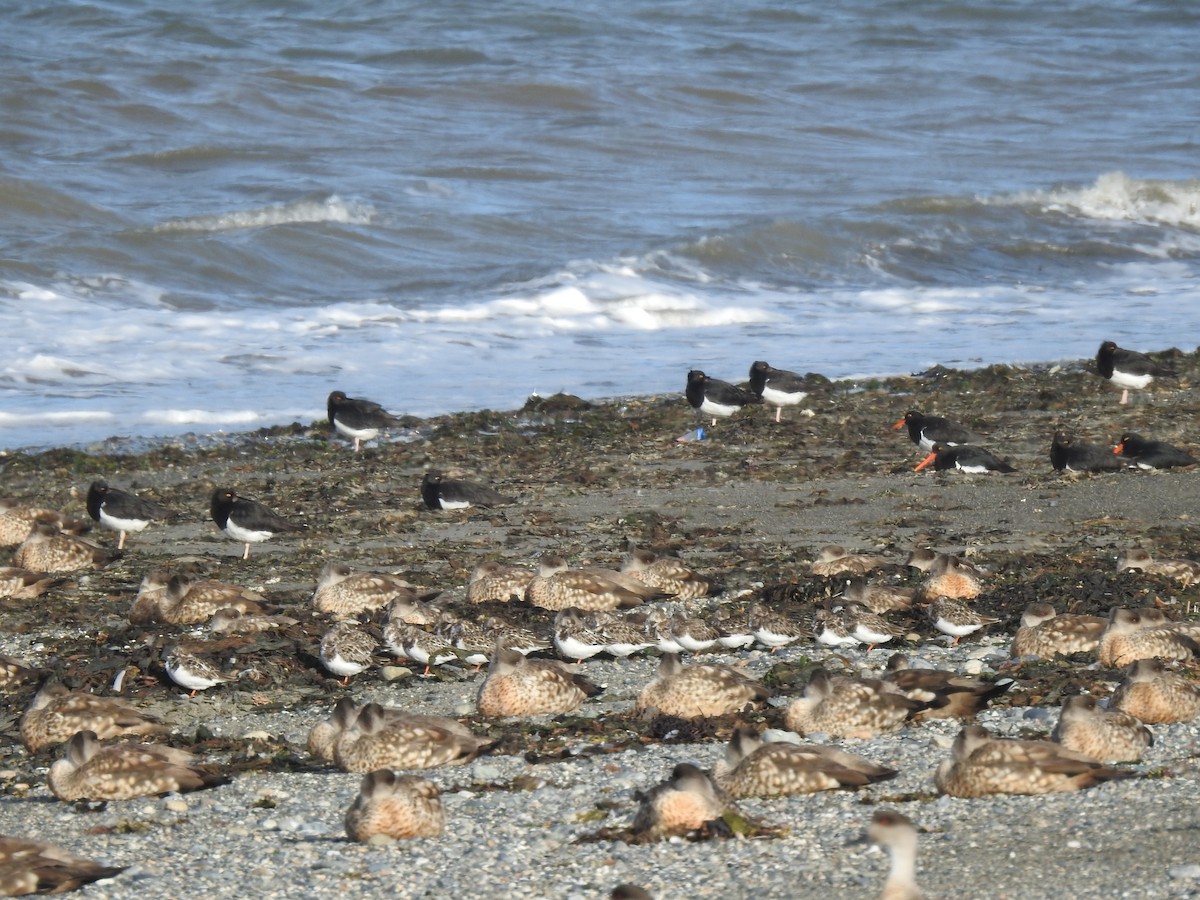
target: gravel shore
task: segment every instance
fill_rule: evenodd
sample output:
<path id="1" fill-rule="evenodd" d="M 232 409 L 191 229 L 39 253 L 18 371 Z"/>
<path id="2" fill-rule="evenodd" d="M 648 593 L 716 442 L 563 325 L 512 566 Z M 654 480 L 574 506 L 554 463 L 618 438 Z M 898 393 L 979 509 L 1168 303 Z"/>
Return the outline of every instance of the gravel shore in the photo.
<path id="1" fill-rule="evenodd" d="M 470 569 L 483 557 L 528 565 L 547 549 L 580 563 L 617 564 L 629 539 L 719 577 L 726 590 L 714 601 L 736 606 L 758 597 L 799 614 L 838 588 L 806 574 L 817 548 L 831 541 L 891 558 L 884 576 L 911 584 L 902 555 L 920 544 L 964 552 L 990 571 L 988 589 L 975 605 L 1004 621 L 952 649 L 918 617 L 905 621 L 919 637 L 904 648 L 924 664 L 1016 679 L 1017 686 L 980 717 L 980 723 L 1003 736 L 1047 734 L 1063 695 L 1086 688 L 1106 697 L 1120 675 L 1086 662 L 1031 663 L 1009 660 L 1008 647 L 1023 605 L 1042 598 L 1063 609 L 1104 614 L 1111 605 L 1159 602 L 1173 617 L 1188 617 L 1197 589 L 1115 570 L 1116 554 L 1139 543 L 1161 556 L 1195 556 L 1196 473 L 1123 472 L 1075 479 L 1051 471 L 1049 437 L 1059 427 L 1109 445 L 1129 430 L 1187 446 L 1200 402 L 1187 385 L 1199 364 L 1191 354 L 1175 357 L 1181 382 L 1118 408 L 1115 393 L 1081 364 L 1033 369 L 1002 367 L 858 384 L 814 382 L 810 416 L 751 410 L 709 429 L 705 441 L 676 442 L 695 422 L 681 398 L 634 398 L 580 407 L 538 400 L 516 413 L 475 413 L 416 423 L 402 438 L 353 455 L 319 423 L 216 441 L 175 442 L 131 452 L 123 445 L 5 456 L 0 492 L 82 514 L 81 492 L 95 476 L 158 499 L 181 512 L 176 520 L 131 537 L 123 557 L 38 599 L 0 603 L 0 650 L 49 669 L 68 683 L 107 694 L 120 671 L 123 695 L 166 719 L 177 743 L 232 768 L 232 783 L 195 794 L 117 802 L 89 811 L 53 799 L 44 780 L 57 751 L 28 755 L 16 727 L 36 685 L 9 687 L 0 719 L 0 833 L 49 840 L 127 871 L 84 890 L 86 896 L 145 900 L 177 896 L 604 897 L 619 882 L 640 883 L 658 897 L 869 897 L 877 895 L 888 865 L 881 851 L 856 841 L 876 805 L 896 807 L 923 828 L 917 877 L 931 897 L 1200 897 L 1200 734 L 1195 723 L 1153 726 L 1155 743 L 1130 779 L 1074 794 L 965 800 L 937 797 L 932 778 L 960 724 L 933 720 L 868 741 L 829 741 L 901 772 L 895 779 L 858 790 L 738 803 L 743 812 L 766 827 L 759 837 L 634 843 L 607 837 L 633 821 L 636 791 L 653 787 L 681 760 L 711 768 L 735 724 L 780 727 L 780 707 L 800 689 L 784 673 L 821 663 L 837 671 L 880 670 L 893 649 L 828 651 L 806 640 L 773 654 L 760 649 L 704 656 L 741 666 L 777 685 L 772 707 L 692 732 L 659 734 L 655 723 L 631 714 L 634 697 L 657 669 L 654 656 L 582 664 L 606 691 L 566 720 L 483 722 L 473 712 L 481 673 L 449 667 L 426 679 L 416 671 L 389 682 L 372 669 L 341 689 L 313 659 L 324 624 L 307 605 L 318 571 L 327 559 L 404 574 L 410 581 L 461 598 Z M 361 779 L 311 761 L 304 749 L 307 732 L 342 696 L 455 717 L 504 739 L 496 752 L 463 766 L 421 773 L 441 786 L 449 826 L 439 839 L 360 846 L 345 840 L 342 820 Z M 213 576 L 259 590 L 280 610 L 303 621 L 286 646 L 226 649 L 222 662 L 239 670 L 251 655 L 263 678 L 222 686 L 191 699 L 166 679 L 157 656 L 170 638 L 205 630 L 129 625 L 126 615 L 144 573 L 185 558 Z M 921 454 L 890 424 L 912 407 L 962 419 L 1019 469 L 1010 477 L 913 473 Z M 226 484 L 310 525 L 307 535 L 255 546 L 249 560 L 207 520 L 207 497 Z M 419 507 L 418 483 L 427 467 L 463 473 L 521 498 L 513 507 L 434 514 Z M 546 613 L 516 609 L 512 617 L 544 630 Z M 116 535 L 92 534 L 109 547 Z"/>

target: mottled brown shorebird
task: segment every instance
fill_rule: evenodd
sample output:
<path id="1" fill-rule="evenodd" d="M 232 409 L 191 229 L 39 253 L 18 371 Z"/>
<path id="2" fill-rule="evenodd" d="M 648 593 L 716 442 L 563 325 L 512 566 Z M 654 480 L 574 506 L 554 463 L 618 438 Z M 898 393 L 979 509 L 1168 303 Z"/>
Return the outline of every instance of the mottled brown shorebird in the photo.
<path id="1" fill-rule="evenodd" d="M 1194 638 L 1170 626 L 1162 612 L 1155 608 L 1112 607 L 1107 626 L 1100 639 L 1097 652 L 1100 665 L 1110 668 L 1122 668 L 1140 659 L 1151 658 L 1174 660 L 1187 660 L 1200 653 L 1200 646 Z"/>
<path id="2" fill-rule="evenodd" d="M 600 693 L 603 689 L 559 662 L 548 660 L 529 660 L 518 651 L 497 647 L 491 659 L 488 672 L 479 690 L 477 705 L 479 714 L 490 717 L 513 716 L 526 716 L 572 712 L 588 698 Z"/>
<path id="3" fill-rule="evenodd" d="M 770 690 L 746 673 L 726 665 L 714 664 L 683 666 L 676 654 L 664 654 L 661 659 L 657 676 L 642 690 L 635 704 L 635 712 L 657 708 L 661 713 L 682 718 L 697 718 L 723 715 L 740 711 L 748 705 L 765 701 L 770 695 Z"/>
<path id="4" fill-rule="evenodd" d="M 551 554 L 542 557 L 537 576 L 531 579 L 527 587 L 526 596 L 530 603 L 543 609 L 558 611 L 571 607 L 586 611 L 606 611 L 637 606 L 662 596 L 661 592 L 632 578 L 622 580 L 612 577 L 615 573 L 608 574 L 589 569 L 570 569 L 562 558 Z"/>
<path id="5" fill-rule="evenodd" d="M 65 757 L 53 763 L 48 773 L 48 786 L 56 798 L 66 801 L 91 800 L 123 800 L 175 792 L 188 792 L 228 783 L 227 777 L 194 765 L 194 757 L 185 751 L 156 745 L 138 744 L 100 744 L 94 732 L 85 731 L 77 734 L 67 743 Z"/>
<path id="6" fill-rule="evenodd" d="M 169 579 L 158 601 L 158 620 L 170 624 L 200 624 L 209 621 L 218 610 L 232 608 L 246 614 L 260 614 L 264 612 L 266 601 L 262 595 L 249 589 L 233 584 L 210 579 L 197 579 L 181 574 L 175 574 Z"/>
<path id="7" fill-rule="evenodd" d="M 72 691 L 60 683 L 48 682 L 38 691 L 22 718 L 20 728 L 22 742 L 28 751 L 35 752 L 43 748 L 65 742 L 80 731 L 92 731 L 102 740 L 124 735 L 144 735 L 165 733 L 167 729 L 157 718 L 138 709 L 123 699 L 112 697 L 103 697 L 81 691 Z"/>
<path id="8" fill-rule="evenodd" d="M 1200 580 L 1200 562 L 1178 558 L 1156 559 L 1144 548 L 1131 548 L 1122 555 L 1118 562 L 1118 572 L 1135 571 L 1153 575 L 1160 575 L 1174 579 L 1185 589 Z"/>
<path id="9" fill-rule="evenodd" d="M 701 827 L 707 822 L 719 819 L 730 805 L 730 797 L 703 771 L 693 764 L 681 763 L 675 766 L 670 777 L 644 794 L 633 824 L 634 832 L 638 835 L 655 838 L 683 834 Z"/>
<path id="10" fill-rule="evenodd" d="M 366 703 L 340 733 L 334 745 L 333 761 L 339 768 L 349 772 L 363 773 L 381 769 L 424 769 L 469 762 L 493 742 L 476 736 L 465 726 L 454 720 L 438 716 L 403 714 L 385 711 L 378 703 Z"/>
<path id="11" fill-rule="evenodd" d="M 74 855 L 61 847 L 44 842 L 8 837 L 0 837 L 0 896 L 20 896 L 42 894 L 62 893 L 75 890 L 83 885 L 113 877 L 124 871 L 125 867 L 106 866 Z"/>
<path id="12" fill-rule="evenodd" d="M 888 564 L 888 560 L 881 556 L 849 552 L 841 545 L 830 544 L 820 547 L 816 558 L 810 567 L 810 574 L 823 577 L 831 577 L 844 574 L 863 575 Z"/>
<path id="13" fill-rule="evenodd" d="M 801 696 L 792 702 L 785 711 L 786 728 L 799 734 L 826 733 L 832 737 L 848 737 L 867 738 L 901 729 L 917 711 L 924 708 L 927 704 L 909 699 L 889 689 L 879 680 L 840 676 L 832 677 L 823 667 L 812 670 L 810 679 Z"/>
<path id="14" fill-rule="evenodd" d="M 486 561 L 477 565 L 472 571 L 467 588 L 467 600 L 472 603 L 481 603 L 489 601 L 508 602 L 524 598 L 529 584 L 536 573 L 530 569 L 503 564 L 495 561 Z"/>
<path id="15" fill-rule="evenodd" d="M 932 718 L 973 718 L 993 700 L 1011 688 L 1014 683 L 1013 679 L 1006 678 L 991 682 L 945 670 L 911 667 L 907 656 L 897 652 L 889 660 L 881 679 L 885 685 L 912 700 L 926 704 L 925 708 L 916 712 L 913 717 L 914 722 Z"/>
<path id="16" fill-rule="evenodd" d="M 937 630 L 954 639 L 951 646 L 957 646 L 961 638 L 980 630 L 989 625 L 997 623 L 1000 619 L 982 614 L 964 603 L 949 597 L 941 596 L 930 603 L 926 610 L 927 616 Z"/>
<path id="17" fill-rule="evenodd" d="M 626 554 L 620 571 L 679 601 L 692 600 L 707 596 L 718 588 L 713 579 L 699 574 L 676 558 L 657 555 L 650 551 L 631 547 Z"/>
<path id="18" fill-rule="evenodd" d="M 314 611 L 340 618 L 348 618 L 381 609 L 401 596 L 413 602 L 419 598 L 407 581 L 395 575 L 370 572 L 356 573 L 346 564 L 330 560 L 321 571 L 311 601 Z"/>
<path id="19" fill-rule="evenodd" d="M 1106 763 L 1139 761 L 1146 749 L 1153 745 L 1153 737 L 1149 729 L 1135 716 L 1118 710 L 1107 710 L 1099 707 L 1094 696 L 1076 695 L 1064 699 L 1059 721 L 1050 738 L 1069 749 Z"/>
<path id="20" fill-rule="evenodd" d="M 764 742 L 753 729 L 739 729 L 734 732 L 723 758 L 714 770 L 714 780 L 734 798 L 781 796 L 812 793 L 842 788 L 855 788 L 895 777 L 897 770 L 879 766 L 863 758 L 829 746 L 793 743 L 788 741 Z"/>
<path id="21" fill-rule="evenodd" d="M 0 567 L 0 598 L 23 599 L 35 599 L 66 579 L 47 574 L 17 567 Z"/>
<path id="22" fill-rule="evenodd" d="M 983 591 L 983 584 L 979 570 L 971 564 L 954 555 L 938 554 L 929 565 L 917 589 L 917 598 L 927 601 L 942 597 L 958 600 L 968 600 L 976 597 Z"/>
<path id="23" fill-rule="evenodd" d="M 440 789 L 430 781 L 416 776 L 401 775 L 387 768 L 364 775 L 358 794 L 346 814 L 345 827 L 348 835 L 353 841 L 364 842 L 376 835 L 383 835 L 395 839 L 435 837 L 441 834 L 445 827 L 445 814 L 440 797 Z"/>
<path id="24" fill-rule="evenodd" d="M 45 522 L 36 522 L 24 540 L 14 552 L 13 561 L 14 566 L 37 572 L 49 573 L 74 572 L 89 569 L 102 569 L 118 557 L 114 552 L 105 550 L 78 537 L 61 532 L 54 526 Z"/>
<path id="25" fill-rule="evenodd" d="M 1134 662 L 1126 669 L 1124 679 L 1110 698 L 1109 708 L 1129 713 L 1148 725 L 1178 722 L 1189 722 L 1200 716 L 1200 686 L 1178 673 L 1171 671 L 1158 659 L 1146 658 Z"/>
<path id="26" fill-rule="evenodd" d="M 1091 653 L 1097 650 L 1101 636 L 1109 621 L 1102 617 L 1078 614 L 1059 615 L 1049 603 L 1038 602 L 1026 606 L 1010 650 L 1012 656 L 1018 658 L 1026 656 L 1049 658 L 1083 652 Z"/>
<path id="27" fill-rule="evenodd" d="M 14 547 L 22 543 L 29 535 L 34 525 L 40 523 L 50 525 L 56 530 L 67 534 L 80 535 L 91 529 L 91 521 L 69 517 L 63 512 L 43 507 L 23 503 L 13 498 L 0 498 L 0 547 Z"/>
<path id="28" fill-rule="evenodd" d="M 1070 750 L 1050 741 L 1004 739 L 994 738 L 983 726 L 971 725 L 962 729 L 954 742 L 951 758 L 942 762 L 936 772 L 935 783 L 942 793 L 961 798 L 981 797 L 996 794 L 1039 794 L 1080 790 L 1106 781 L 1130 776 L 1130 772 L 1106 766 L 1089 756 Z"/>

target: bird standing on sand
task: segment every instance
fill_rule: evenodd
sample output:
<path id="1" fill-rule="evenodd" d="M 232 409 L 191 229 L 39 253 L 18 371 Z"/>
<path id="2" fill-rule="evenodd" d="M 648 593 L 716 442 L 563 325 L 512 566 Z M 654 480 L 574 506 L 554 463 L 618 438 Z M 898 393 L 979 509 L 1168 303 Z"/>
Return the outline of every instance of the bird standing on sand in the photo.
<path id="1" fill-rule="evenodd" d="M 716 417 L 729 417 L 745 406 L 760 402 L 760 397 L 730 383 L 709 377 L 701 370 L 692 370 L 688 372 L 685 396 L 690 405 L 700 413 L 712 417 L 712 425 L 716 425 Z"/>
<path id="2" fill-rule="evenodd" d="M 1157 377 L 1174 377 L 1176 373 L 1172 370 L 1159 364 L 1144 354 L 1118 347 L 1114 341 L 1106 341 L 1100 345 L 1096 358 L 1098 374 L 1114 385 L 1122 388 L 1123 392 L 1119 404 L 1127 405 L 1130 389 L 1144 390 Z"/>
<path id="3" fill-rule="evenodd" d="M 803 377 L 791 371 L 773 368 L 763 360 L 753 362 L 749 374 L 750 390 L 759 397 L 762 401 L 776 409 L 775 422 L 780 423 L 783 406 L 796 406 L 804 400 L 807 394 Z"/>
<path id="4" fill-rule="evenodd" d="M 381 405 L 370 400 L 351 398 L 338 389 L 329 394 L 327 402 L 328 422 L 336 432 L 354 441 L 354 451 L 358 453 L 362 441 L 374 440 L 385 429 L 402 425 L 400 419 L 383 409 Z"/>
<path id="5" fill-rule="evenodd" d="M 174 512 L 161 504 L 109 486 L 106 482 L 101 480 L 91 483 L 87 496 L 86 503 L 89 516 L 103 527 L 119 532 L 118 550 L 123 549 L 127 533 L 143 531 L 153 520 L 167 518 Z"/>
<path id="6" fill-rule="evenodd" d="M 230 537 L 246 545 L 242 559 L 249 559 L 250 543 L 267 541 L 277 534 L 303 532 L 308 525 L 291 522 L 257 501 L 240 496 L 232 489 L 218 488 L 213 492 L 210 510 L 211 516 L 216 525 Z"/>

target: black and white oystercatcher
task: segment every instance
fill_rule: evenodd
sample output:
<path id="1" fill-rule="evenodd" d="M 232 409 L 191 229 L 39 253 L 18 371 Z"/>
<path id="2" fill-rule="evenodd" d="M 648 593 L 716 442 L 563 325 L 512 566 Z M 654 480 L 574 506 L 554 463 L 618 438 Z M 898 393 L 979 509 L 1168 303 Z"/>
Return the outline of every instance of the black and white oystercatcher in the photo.
<path id="1" fill-rule="evenodd" d="M 1115 471 L 1126 467 L 1127 463 L 1116 456 L 1105 446 L 1077 441 L 1072 435 L 1059 430 L 1053 437 L 1050 455 L 1052 465 L 1055 470 L 1073 473 Z"/>
<path id="2" fill-rule="evenodd" d="M 773 368 L 767 362 L 759 360 L 753 363 L 748 374 L 751 391 L 767 404 L 776 407 L 775 421 L 780 423 L 782 407 L 798 405 L 807 396 L 806 385 L 803 377 L 791 371 Z"/>
<path id="3" fill-rule="evenodd" d="M 300 532 L 306 529 L 306 525 L 289 521 L 257 501 L 239 496 L 231 489 L 218 488 L 213 494 L 210 508 L 211 516 L 216 525 L 232 538 L 245 544 L 243 559 L 249 559 L 250 543 L 266 541 L 278 534 Z"/>
<path id="4" fill-rule="evenodd" d="M 1130 460 L 1138 467 L 1144 469 L 1157 469 L 1188 466 L 1198 463 L 1197 459 L 1184 450 L 1166 442 L 1149 440 L 1136 433 L 1127 433 L 1122 435 L 1119 442 L 1113 449 L 1113 453 Z"/>
<path id="5" fill-rule="evenodd" d="M 715 427 L 717 417 L 729 417 L 745 406 L 760 402 L 760 398 L 754 394 L 730 383 L 709 377 L 702 370 L 691 370 L 688 374 L 685 396 L 690 405 L 701 413 L 712 417 L 712 423 Z"/>
<path id="6" fill-rule="evenodd" d="M 330 394 L 327 401 L 328 423 L 340 434 L 353 440 L 355 453 L 359 451 L 361 442 L 375 439 L 384 429 L 401 426 L 401 420 L 384 409 L 381 405 L 370 400 L 351 398 L 338 389 Z"/>
<path id="7" fill-rule="evenodd" d="M 951 446 L 935 443 L 930 453 L 913 471 L 919 471 L 931 465 L 936 471 L 955 470 L 970 474 L 981 474 L 991 472 L 1011 473 L 1017 471 L 1010 464 L 983 448 L 971 445 Z"/>
<path id="8" fill-rule="evenodd" d="M 978 439 L 976 435 L 961 425 L 943 417 L 924 415 L 915 410 L 908 410 L 902 419 L 893 424 L 893 429 L 906 427 L 911 441 L 924 451 L 931 452 L 935 443 L 940 443 L 945 446 L 954 446 L 971 443 Z"/>
<path id="9" fill-rule="evenodd" d="M 1144 389 L 1157 377 L 1174 377 L 1176 373 L 1172 370 L 1157 363 L 1145 354 L 1120 348 L 1112 341 L 1105 341 L 1099 348 L 1096 359 L 1098 374 L 1123 390 L 1119 403 L 1123 405 L 1128 403 L 1129 389 Z"/>
<path id="10" fill-rule="evenodd" d="M 516 499 L 502 494 L 487 486 L 468 481 L 448 478 L 438 471 L 427 471 L 423 479 L 421 489 L 422 500 L 430 510 L 447 510 L 468 508 L 472 506 L 490 507 L 515 503 Z"/>
<path id="11" fill-rule="evenodd" d="M 167 518 L 173 515 L 173 511 L 158 503 L 109 486 L 102 480 L 91 483 L 86 500 L 87 510 L 92 519 L 104 527 L 119 532 L 118 550 L 123 549 L 127 533 L 143 531 L 154 520 Z"/>

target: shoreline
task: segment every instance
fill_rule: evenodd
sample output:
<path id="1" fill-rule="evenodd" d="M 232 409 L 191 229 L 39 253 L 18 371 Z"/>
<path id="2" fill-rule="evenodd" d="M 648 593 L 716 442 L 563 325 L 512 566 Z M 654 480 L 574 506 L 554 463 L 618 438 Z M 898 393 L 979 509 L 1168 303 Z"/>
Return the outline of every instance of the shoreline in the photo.
<path id="1" fill-rule="evenodd" d="M 6 456 L 0 492 L 81 513 L 88 482 L 98 476 L 174 507 L 179 518 L 130 537 L 123 557 L 105 569 L 75 577 L 40 600 L 0 602 L 0 653 L 25 656 L 76 686 L 107 694 L 124 671 L 122 696 L 163 716 L 178 743 L 235 769 L 232 785 L 179 798 L 133 800 L 87 814 L 49 798 L 44 771 L 57 752 L 28 755 L 15 737 L 15 724 L 33 693 L 28 685 L 5 691 L 11 712 L 0 718 L 0 806 L 12 830 L 132 869 L 84 896 L 147 900 L 191 889 L 282 896 L 301 883 L 311 896 L 446 896 L 452 894 L 600 897 L 623 880 L 644 884 L 657 896 L 877 896 L 886 863 L 867 848 L 848 847 L 876 805 L 890 804 L 924 827 L 918 879 L 938 896 L 1173 896 L 1200 889 L 1194 805 L 1200 738 L 1195 724 L 1155 726 L 1156 747 L 1135 770 L 1144 776 L 1071 795 L 962 801 L 935 797 L 931 776 L 959 725 L 931 722 L 868 741 L 833 742 L 902 772 L 895 780 L 861 790 L 741 803 L 749 815 L 786 833 L 774 838 L 637 844 L 594 838 L 600 828 L 627 826 L 636 808 L 633 791 L 651 788 L 677 761 L 715 762 L 735 724 L 779 728 L 783 709 L 773 706 L 677 734 L 631 715 L 632 700 L 656 668 L 653 656 L 582 664 L 608 690 L 563 721 L 485 722 L 473 713 L 479 674 L 457 669 L 388 682 L 372 669 L 342 689 L 313 659 L 325 623 L 308 605 L 318 571 L 330 559 L 392 572 L 460 602 L 470 569 L 484 557 L 528 565 L 549 549 L 577 563 L 617 564 L 629 540 L 719 577 L 726 591 L 712 602 L 737 610 L 759 596 L 781 610 L 805 617 L 834 587 L 806 573 L 817 547 L 830 542 L 887 556 L 886 579 L 911 584 L 902 555 L 918 544 L 965 552 L 991 572 L 977 607 L 1003 621 L 950 649 L 916 615 L 900 621 L 923 639 L 908 649 L 925 662 L 1017 678 L 1018 685 L 981 716 L 982 724 L 1005 735 L 1049 732 L 1064 692 L 1111 692 L 1115 673 L 1074 662 L 1011 665 L 1006 650 L 1022 607 L 1038 598 L 1081 613 L 1157 601 L 1179 617 L 1194 603 L 1194 589 L 1116 571 L 1115 554 L 1143 542 L 1158 556 L 1188 556 L 1195 542 L 1193 471 L 1063 477 L 1049 467 L 1049 439 L 1058 426 L 1100 442 L 1132 430 L 1187 446 L 1200 403 L 1189 388 L 1200 361 L 1182 354 L 1173 358 L 1182 378 L 1121 409 L 1117 393 L 1083 366 L 1040 372 L 1006 366 L 813 387 L 812 417 L 753 408 L 708 429 L 705 441 L 675 442 L 696 420 L 681 395 L 633 398 L 581 408 L 469 413 L 423 420 L 424 439 L 373 445 L 357 457 L 321 423 L 258 430 L 226 445 L 191 449 L 162 444 L 139 454 L 107 456 L 66 449 Z M 422 772 L 442 787 L 450 825 L 442 838 L 366 848 L 342 840 L 341 820 L 360 779 L 313 763 L 302 747 L 308 730 L 343 695 L 456 717 L 503 742 L 496 752 L 466 766 Z M 273 607 L 302 621 L 285 639 L 228 646 L 217 654 L 225 666 L 259 674 L 190 699 L 164 678 L 159 657 L 166 641 L 204 630 L 128 624 L 127 612 L 145 571 L 185 560 L 212 576 L 259 590 Z M 967 476 L 911 471 L 923 455 L 892 425 L 910 406 L 960 419 L 1017 467 L 1013 475 Z M 228 484 L 309 525 L 308 534 L 255 545 L 249 559 L 207 519 L 207 496 Z M 798 693 L 812 664 L 877 671 L 893 650 L 827 652 L 807 640 L 773 655 L 759 648 L 714 657 L 768 678 L 783 701 Z M 483 481 L 519 498 L 514 506 L 449 513 L 419 507 L 420 474 L 431 467 Z M 543 630 L 552 617 L 540 610 L 498 604 L 485 610 Z M 93 540 L 112 548 L 116 534 L 93 531 Z"/>

